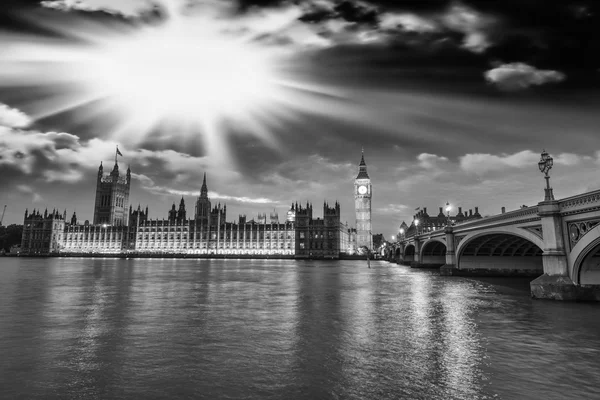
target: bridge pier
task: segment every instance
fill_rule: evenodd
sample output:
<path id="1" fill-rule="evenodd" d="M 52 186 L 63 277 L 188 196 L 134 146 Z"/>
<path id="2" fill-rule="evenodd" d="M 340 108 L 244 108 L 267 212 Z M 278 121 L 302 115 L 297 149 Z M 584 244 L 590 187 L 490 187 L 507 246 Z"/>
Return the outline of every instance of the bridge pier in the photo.
<path id="1" fill-rule="evenodd" d="M 420 268 L 421 266 L 421 256 L 420 258 L 421 250 L 421 245 L 422 245 L 420 241 L 417 236 L 417 238 L 415 238 L 414 243 L 415 251 L 413 260 L 410 263 L 410 267 L 413 268 Z"/>
<path id="2" fill-rule="evenodd" d="M 451 276 L 456 269 L 456 253 L 454 235 L 452 226 L 446 226 L 444 232 L 445 232 L 446 246 L 446 258 L 445 263 L 440 269 L 440 275 L 447 276 Z"/>
<path id="3" fill-rule="evenodd" d="M 399 253 L 394 261 L 398 264 L 403 264 L 404 262 L 404 257 L 405 245 L 404 243 L 400 243 L 399 246 Z"/>
<path id="4" fill-rule="evenodd" d="M 534 280 L 530 284 L 532 298 L 571 301 L 600 301 L 600 285 L 576 285 L 569 275 L 569 269 L 564 238 L 559 201 L 552 200 L 538 203 L 538 214 L 541 218 L 544 244 L 543 255 L 542 254 L 544 274 Z"/>

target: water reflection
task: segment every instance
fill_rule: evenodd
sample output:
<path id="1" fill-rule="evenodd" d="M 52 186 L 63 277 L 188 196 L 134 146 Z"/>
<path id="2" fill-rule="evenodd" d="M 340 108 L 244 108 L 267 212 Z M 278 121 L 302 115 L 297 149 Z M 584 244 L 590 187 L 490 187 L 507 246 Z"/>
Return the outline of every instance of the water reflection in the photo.
<path id="1" fill-rule="evenodd" d="M 321 262 L 269 260 L 201 260 L 5 259 L 0 267 L 0 398 L 161 398 L 366 399 L 463 399 L 512 398 L 529 399 L 600 398 L 600 333 L 599 305 L 531 301 L 526 282 L 441 277 L 431 272 L 374 261 L 370 270 L 361 262 Z"/>

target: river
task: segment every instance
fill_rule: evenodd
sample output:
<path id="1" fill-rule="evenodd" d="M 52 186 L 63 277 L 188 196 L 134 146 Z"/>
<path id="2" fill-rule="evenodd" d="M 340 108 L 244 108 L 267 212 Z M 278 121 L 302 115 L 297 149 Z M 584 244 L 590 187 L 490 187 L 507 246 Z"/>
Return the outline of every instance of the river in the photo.
<path id="1" fill-rule="evenodd" d="M 442 277 L 434 270 L 417 270 L 385 262 L 372 262 L 370 270 L 364 261 L 222 260 L 159 259 L 7 258 L 0 258 L 0 398 L 49 399 L 55 398 L 104 399 L 499 399 L 600 399 L 600 304 L 568 303 L 530 299 L 527 279 Z"/>

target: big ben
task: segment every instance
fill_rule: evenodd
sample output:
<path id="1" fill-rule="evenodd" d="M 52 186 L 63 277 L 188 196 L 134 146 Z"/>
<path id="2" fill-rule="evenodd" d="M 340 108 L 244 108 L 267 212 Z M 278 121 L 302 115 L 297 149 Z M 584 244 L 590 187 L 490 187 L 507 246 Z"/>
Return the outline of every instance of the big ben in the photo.
<path id="1" fill-rule="evenodd" d="M 372 236 L 371 213 L 372 183 L 367 172 L 367 166 L 364 160 L 364 152 L 363 152 L 359 166 L 359 172 L 355 180 L 354 187 L 356 222 L 356 237 L 357 249 L 359 249 L 363 246 L 366 246 L 369 250 L 373 250 Z"/>

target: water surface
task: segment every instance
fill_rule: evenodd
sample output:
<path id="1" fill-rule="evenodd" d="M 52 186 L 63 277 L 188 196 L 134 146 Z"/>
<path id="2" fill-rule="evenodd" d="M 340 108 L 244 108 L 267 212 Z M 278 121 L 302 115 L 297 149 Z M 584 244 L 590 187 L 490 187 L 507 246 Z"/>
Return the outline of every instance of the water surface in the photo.
<path id="1" fill-rule="evenodd" d="M 161 398 L 254 399 L 600 399 L 600 305 L 531 300 L 526 279 L 480 279 L 439 276 L 434 270 L 416 270 L 384 262 L 373 262 L 370 270 L 363 261 L 326 262 L 281 260 L 57 259 L 0 258 L 0 398 L 156 399 Z"/>

